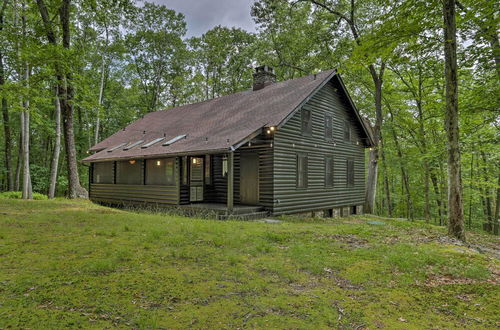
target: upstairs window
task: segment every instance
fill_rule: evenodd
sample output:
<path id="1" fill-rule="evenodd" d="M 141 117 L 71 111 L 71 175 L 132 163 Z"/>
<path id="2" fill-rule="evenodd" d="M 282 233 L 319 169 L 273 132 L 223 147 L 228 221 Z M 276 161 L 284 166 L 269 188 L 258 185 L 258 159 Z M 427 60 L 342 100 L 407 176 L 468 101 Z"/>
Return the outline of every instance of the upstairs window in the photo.
<path id="1" fill-rule="evenodd" d="M 329 156 L 325 157 L 325 187 L 333 187 L 333 157 Z"/>
<path id="2" fill-rule="evenodd" d="M 302 108 L 301 112 L 302 128 L 302 134 L 306 136 L 311 136 L 312 134 L 312 125 L 311 110 L 303 108 Z"/>
<path id="3" fill-rule="evenodd" d="M 334 139 L 333 138 L 333 119 L 331 115 L 329 114 L 325 114 L 325 139 L 330 140 Z"/>
<path id="4" fill-rule="evenodd" d="M 348 159 L 347 162 L 347 168 L 346 166 L 347 171 L 346 175 L 347 181 L 347 186 L 354 186 L 354 160 L 352 159 Z"/>
<path id="5" fill-rule="evenodd" d="M 296 184 L 297 188 L 306 188 L 308 184 L 308 158 L 306 154 L 298 154 L 297 157 L 296 179 Z"/>
<path id="6" fill-rule="evenodd" d="M 350 141 L 351 139 L 351 131 L 350 124 L 348 120 L 345 120 L 344 123 L 344 140 L 346 141 Z"/>

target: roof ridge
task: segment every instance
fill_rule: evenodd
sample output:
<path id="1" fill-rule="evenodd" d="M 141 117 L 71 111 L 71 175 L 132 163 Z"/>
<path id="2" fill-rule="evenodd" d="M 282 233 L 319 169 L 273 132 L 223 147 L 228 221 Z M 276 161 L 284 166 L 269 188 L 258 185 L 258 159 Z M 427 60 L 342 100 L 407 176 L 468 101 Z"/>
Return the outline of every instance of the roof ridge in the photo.
<path id="1" fill-rule="evenodd" d="M 265 90 L 268 87 L 275 86 L 293 81 L 299 80 L 300 79 L 304 79 L 326 73 L 336 71 L 336 69 L 331 69 L 323 71 L 317 73 L 313 73 L 308 75 L 282 81 L 276 82 L 270 85 L 266 86 L 266 88 L 261 89 L 257 91 L 253 91 L 252 89 L 248 89 L 230 94 L 224 95 L 201 101 L 190 103 L 185 104 L 178 106 L 159 110 L 145 114 L 146 115 L 163 111 L 178 109 L 188 106 L 193 105 L 197 105 L 201 104 L 206 103 L 228 97 L 248 92 L 257 92 Z"/>

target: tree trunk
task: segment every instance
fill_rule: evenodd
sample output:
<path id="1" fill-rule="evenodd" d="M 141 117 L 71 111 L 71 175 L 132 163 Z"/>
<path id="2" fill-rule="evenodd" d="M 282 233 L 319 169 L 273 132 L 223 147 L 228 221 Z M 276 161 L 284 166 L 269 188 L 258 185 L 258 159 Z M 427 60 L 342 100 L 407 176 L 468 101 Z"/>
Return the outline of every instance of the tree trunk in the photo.
<path id="1" fill-rule="evenodd" d="M 25 100 L 23 103 L 23 107 L 24 109 L 21 113 L 21 123 L 22 145 L 22 166 L 23 180 L 22 199 L 32 199 L 31 183 L 29 163 L 29 111 L 29 101 Z"/>
<path id="2" fill-rule="evenodd" d="M 20 180 L 22 164 L 22 135 L 20 131 L 18 142 L 18 154 L 16 167 L 15 178 L 15 183 L 14 190 L 19 192 L 20 188 Z"/>
<path id="3" fill-rule="evenodd" d="M 442 205 L 441 195 L 439 187 L 438 179 L 433 169 L 431 167 L 430 169 L 430 173 L 429 173 L 435 195 L 435 199 L 437 208 L 438 209 L 439 225 L 443 225 L 443 219 L 444 213 Z"/>
<path id="4" fill-rule="evenodd" d="M 54 103 L 55 107 L 55 138 L 53 154 L 51 162 L 50 182 L 49 187 L 48 198 L 54 198 L 56 189 L 57 181 L 58 168 L 60 152 L 61 144 L 61 111 L 60 104 L 58 96 L 58 90 L 56 86 L 55 91 Z"/>
<path id="5" fill-rule="evenodd" d="M 391 196 L 390 191 L 390 187 L 389 183 L 387 167 L 385 155 L 385 149 L 382 137 L 380 140 L 381 144 L 381 151 L 382 167 L 384 179 L 384 188 L 386 197 L 388 214 L 389 214 L 389 217 L 393 217 L 393 212 Z"/>
<path id="6" fill-rule="evenodd" d="M 99 141 L 100 119 L 101 114 L 100 112 L 103 100 L 104 85 L 105 71 L 105 57 L 103 53 L 102 58 L 101 69 L 100 86 L 99 90 L 98 107 L 96 113 L 96 123 L 94 137 L 94 144 L 97 144 Z"/>
<path id="7" fill-rule="evenodd" d="M 1 105 L 3 121 L 4 135 L 5 142 L 4 145 L 4 152 L 6 175 L 7 187 L 7 191 L 12 191 L 14 188 L 14 180 L 12 170 L 12 146 L 9 114 L 7 100 L 4 96 L 1 99 Z M 6 81 L 4 65 L 3 54 L 0 48 L 0 88 L 4 85 Z M 0 9 L 0 32 L 3 30 L 5 9 L 7 5 L 7 0 L 4 0 L 2 5 Z"/>
<path id="8" fill-rule="evenodd" d="M 87 191 L 80 185 L 74 136 L 73 118 L 74 112 L 72 102 L 73 96 L 72 77 L 67 68 L 64 71 L 60 65 L 56 62 L 55 69 L 62 117 L 64 134 L 64 139 L 68 176 L 68 198 L 88 197 Z M 69 22 L 70 16 L 70 0 L 63 0 L 59 9 L 59 16 L 61 25 L 62 37 L 62 44 L 65 49 L 70 49 L 70 26 Z M 57 42 L 53 27 L 47 9 L 43 0 L 37 0 L 37 4 L 44 26 L 49 43 L 57 47 Z"/>
<path id="9" fill-rule="evenodd" d="M 460 158 L 458 116 L 458 91 L 457 62 L 456 47 L 457 49 L 456 38 L 455 5 L 455 0 L 443 0 L 444 32 L 445 82 L 446 80 L 446 113 L 445 126 L 447 135 L 448 149 L 448 234 L 458 239 L 465 241 L 465 237 L 461 177 Z"/>
<path id="10" fill-rule="evenodd" d="M 499 220 L 500 208 L 500 173 L 498 173 L 498 181 L 496 191 L 496 200 L 494 216 L 495 222 L 498 226 L 499 225 L 500 219 Z"/>
<path id="11" fill-rule="evenodd" d="M 483 191 L 484 201 L 484 213 L 487 220 L 487 222 L 491 224 L 493 221 L 493 217 L 492 202 L 491 197 L 490 190 L 488 186 L 485 186 Z M 483 162 L 483 166 L 481 168 L 484 182 L 488 182 L 489 180 L 487 167 L 488 165 L 488 160 L 484 151 L 481 151 L 480 153 Z"/>
<path id="12" fill-rule="evenodd" d="M 31 185 L 29 156 L 30 144 L 30 118 L 29 99 L 25 98 L 22 103 L 23 110 L 21 114 L 21 121 L 22 143 L 23 165 L 23 180 L 22 199 L 32 199 L 32 192 Z M 24 69 L 23 84 L 25 88 L 29 88 L 30 69 L 28 64 L 24 62 Z M 22 7 L 23 13 L 21 18 L 22 22 L 22 34 L 25 39 L 26 35 L 26 26 L 25 5 L 23 2 Z"/>
<path id="13" fill-rule="evenodd" d="M 392 136 L 394 140 L 399 161 L 402 178 L 404 189 L 406 192 L 406 199 L 407 215 L 408 219 L 413 220 L 413 208 L 408 175 L 404 161 L 401 148 L 394 128 L 394 124 L 393 120 L 394 116 L 392 112 L 389 107 L 389 111 L 391 120 L 391 130 Z"/>
<path id="14" fill-rule="evenodd" d="M 375 88 L 375 99 L 376 121 L 372 131 L 373 131 L 374 146 L 370 150 L 370 154 L 368 168 L 367 184 L 365 198 L 365 213 L 374 213 L 374 205 L 376 194 L 378 171 L 379 148 L 380 132 L 383 120 L 382 113 L 382 90 L 383 80 L 382 80 L 385 67 L 385 63 L 382 63 L 379 74 L 377 73 L 373 65 L 370 65 L 370 70 Z"/>

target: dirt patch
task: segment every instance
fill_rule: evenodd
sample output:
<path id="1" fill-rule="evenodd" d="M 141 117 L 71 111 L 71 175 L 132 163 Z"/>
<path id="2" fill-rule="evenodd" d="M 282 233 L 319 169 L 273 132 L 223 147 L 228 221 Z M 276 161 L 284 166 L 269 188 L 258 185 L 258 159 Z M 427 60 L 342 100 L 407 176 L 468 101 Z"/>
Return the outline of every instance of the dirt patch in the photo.
<path id="1" fill-rule="evenodd" d="M 319 235 L 315 235 L 316 240 L 317 239 L 324 240 L 332 240 L 346 245 L 351 248 L 364 248 L 369 246 L 368 241 L 367 239 L 361 238 L 355 235 L 351 234 L 342 235 L 338 234 L 334 234 L 328 235 L 321 234 Z"/>
<path id="2" fill-rule="evenodd" d="M 480 281 L 468 278 L 463 278 L 455 277 L 451 275 L 431 275 L 424 284 L 424 286 L 431 287 L 436 287 L 444 285 L 468 284 L 486 283 L 496 285 L 500 284 L 498 273 L 495 277 L 492 272 L 493 277 L 487 280 Z"/>

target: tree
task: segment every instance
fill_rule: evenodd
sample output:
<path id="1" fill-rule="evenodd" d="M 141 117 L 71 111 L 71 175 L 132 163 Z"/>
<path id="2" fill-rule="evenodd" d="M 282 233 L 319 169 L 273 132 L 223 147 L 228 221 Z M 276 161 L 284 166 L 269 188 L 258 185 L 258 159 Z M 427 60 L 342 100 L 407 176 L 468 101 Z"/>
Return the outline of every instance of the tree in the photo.
<path id="1" fill-rule="evenodd" d="M 461 240 L 465 240 L 462 191 L 460 155 L 458 117 L 458 99 L 457 54 L 456 33 L 455 0 L 443 0 L 444 36 L 445 76 L 446 86 L 446 110 L 445 127 L 447 135 L 448 151 L 448 207 L 449 211 L 448 222 L 448 234 Z"/>
<path id="2" fill-rule="evenodd" d="M 64 136 L 68 176 L 68 196 L 71 198 L 88 197 L 87 191 L 80 185 L 75 144 L 74 135 L 74 127 L 73 120 L 74 116 L 73 99 L 73 95 L 72 76 L 70 68 L 71 66 L 66 63 L 59 63 L 55 61 L 54 68 L 57 84 L 57 88 L 63 122 Z M 60 29 L 62 33 L 62 52 L 68 54 L 71 46 L 70 21 L 70 12 L 71 0 L 62 0 L 60 7 L 58 8 Z M 44 0 L 37 0 L 39 12 L 42 19 L 47 39 L 49 43 L 57 49 L 60 47 L 55 33 L 53 21 L 50 19 L 48 10 L 45 4 Z"/>

